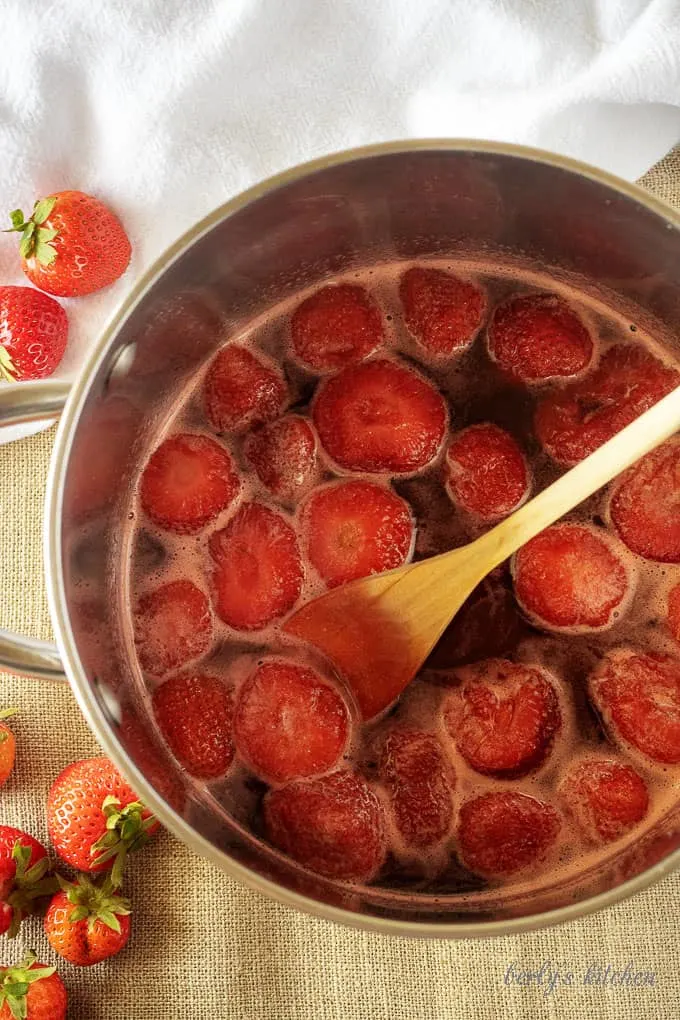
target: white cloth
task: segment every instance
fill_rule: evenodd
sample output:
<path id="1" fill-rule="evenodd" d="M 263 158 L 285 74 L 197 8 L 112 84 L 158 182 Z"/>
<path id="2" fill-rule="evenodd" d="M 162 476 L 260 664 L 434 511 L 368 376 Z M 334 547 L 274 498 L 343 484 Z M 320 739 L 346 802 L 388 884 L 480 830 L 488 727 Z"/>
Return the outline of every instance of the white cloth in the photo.
<path id="1" fill-rule="evenodd" d="M 228 197 L 275 171 L 325 153 L 370 142 L 411 137 L 464 136 L 526 143 L 572 155 L 633 179 L 659 158 L 680 138 L 680 3 L 676 0 L 197 0 L 66 0 L 0 0 L 0 149 L 3 171 L 0 181 L 0 213 L 20 206 L 26 211 L 35 197 L 64 187 L 98 194 L 119 213 L 132 239 L 134 254 L 129 272 L 116 285 L 91 297 L 65 303 L 71 322 L 70 346 L 60 374 L 68 377 L 134 278 L 181 232 Z M 21 282 L 16 235 L 0 236 L 0 282 Z"/>

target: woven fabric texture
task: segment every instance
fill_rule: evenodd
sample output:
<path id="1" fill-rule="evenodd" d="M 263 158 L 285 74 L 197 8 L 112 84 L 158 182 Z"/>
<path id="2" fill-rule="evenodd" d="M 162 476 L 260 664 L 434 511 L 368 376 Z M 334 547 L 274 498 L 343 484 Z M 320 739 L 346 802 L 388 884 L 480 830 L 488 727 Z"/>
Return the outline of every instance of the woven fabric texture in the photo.
<path id="1" fill-rule="evenodd" d="M 130 864 L 128 890 L 136 908 L 131 941 L 120 957 L 92 969 L 78 970 L 60 961 L 58 966 L 69 988 L 71 1020 L 402 1020 L 490 1020 L 499 1016 L 514 1020 L 533 1020 L 537 1018 L 675 1020 L 680 1016 L 680 973 L 673 948 L 680 944 L 680 873 L 609 910 L 557 928 L 501 939 L 452 942 L 403 940 L 357 932 L 297 914 L 243 888 L 164 833 Z M 0 819 L 46 839 L 44 799 L 51 780 L 73 759 L 97 753 L 97 747 L 68 688 L 0 674 L 0 704 L 17 706 L 18 765 L 0 795 Z M 45 479 L 54 434 L 53 430 L 0 449 L 0 625 L 47 639 L 51 632 L 42 577 L 41 522 Z M 680 209 L 680 148 L 647 173 L 641 183 Z M 0 964 L 16 959 L 24 949 L 34 947 L 43 961 L 56 962 L 36 919 L 26 923 L 16 943 L 0 942 Z M 594 968 L 624 970 L 630 962 L 629 973 L 648 975 L 641 985 L 597 983 Z M 539 971 L 544 963 L 543 982 L 518 983 L 517 974 Z M 548 970 L 573 977 L 549 991 Z"/>

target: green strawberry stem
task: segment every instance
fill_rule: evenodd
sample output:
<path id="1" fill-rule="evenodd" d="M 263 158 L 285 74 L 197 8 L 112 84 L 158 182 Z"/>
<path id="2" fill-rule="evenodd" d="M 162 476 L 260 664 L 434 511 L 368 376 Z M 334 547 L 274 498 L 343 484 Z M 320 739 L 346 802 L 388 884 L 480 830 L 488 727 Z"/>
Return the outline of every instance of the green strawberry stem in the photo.
<path id="1" fill-rule="evenodd" d="M 2 971 L 2 977 L 0 983 L 0 1004 L 7 1004 L 14 1020 L 26 1020 L 28 1014 L 27 995 L 30 984 L 52 976 L 56 971 L 56 967 L 33 967 L 37 959 L 35 953 L 31 950 L 20 963 L 13 967 L 9 967 Z"/>
<path id="2" fill-rule="evenodd" d="M 102 809 L 106 819 L 106 832 L 91 848 L 94 866 L 113 860 L 111 878 L 114 888 L 119 888 L 122 884 L 124 869 L 128 853 L 141 849 L 149 840 L 148 830 L 155 824 L 155 818 L 151 816 L 144 818 L 143 813 L 146 809 L 140 801 L 134 801 L 122 808 L 119 799 L 108 795 L 103 802 Z"/>
<path id="3" fill-rule="evenodd" d="M 66 894 L 69 901 L 75 908 L 68 917 L 73 924 L 83 919 L 88 921 L 88 929 L 91 933 L 98 920 L 120 935 L 121 930 L 119 917 L 131 914 L 131 905 L 128 899 L 118 895 L 111 876 L 107 877 L 100 885 L 96 885 L 88 876 L 81 874 L 74 883 L 59 877 L 59 885 Z"/>
<path id="4" fill-rule="evenodd" d="M 56 877 L 47 874 L 50 866 L 49 858 L 43 857 L 30 868 L 31 847 L 22 845 L 17 839 L 12 850 L 12 857 L 16 863 L 16 871 L 12 891 L 6 901 L 12 909 L 12 918 L 8 932 L 8 937 L 13 938 L 17 935 L 21 923 L 26 915 L 39 912 L 40 906 L 39 901 L 57 891 L 60 886 Z"/>
<path id="5" fill-rule="evenodd" d="M 21 233 L 20 250 L 20 255 L 27 260 L 35 257 L 42 266 L 49 266 L 57 258 L 57 251 L 51 243 L 58 235 L 58 230 L 43 225 L 48 219 L 53 209 L 57 199 L 53 196 L 36 201 L 31 217 L 26 221 L 23 212 L 19 209 L 13 210 L 10 214 L 11 227 L 3 232 L 17 232 Z"/>

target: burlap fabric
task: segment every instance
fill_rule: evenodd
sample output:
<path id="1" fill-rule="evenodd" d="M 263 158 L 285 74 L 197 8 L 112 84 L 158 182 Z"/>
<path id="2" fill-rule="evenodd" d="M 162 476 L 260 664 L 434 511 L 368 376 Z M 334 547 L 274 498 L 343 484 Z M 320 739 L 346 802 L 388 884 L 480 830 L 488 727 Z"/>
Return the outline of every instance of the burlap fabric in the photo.
<path id="1" fill-rule="evenodd" d="M 60 962 L 59 968 L 70 989 L 72 1020 L 348 1020 L 485 1020 L 498 1017 L 532 1020 L 538 1018 L 676 1020 L 680 1015 L 680 972 L 676 954 L 680 939 L 680 873 L 610 910 L 554 929 L 495 940 L 452 942 L 417 942 L 360 933 L 296 914 L 244 889 L 165 834 L 131 864 L 128 887 L 136 909 L 130 944 L 120 957 L 90 970 L 78 970 Z M 48 432 L 0 449 L 0 623 L 45 639 L 50 636 L 41 565 L 41 524 L 44 483 L 54 432 Z M 0 675 L 0 704 L 18 706 L 19 761 L 13 777 L 0 793 L 0 819 L 45 838 L 44 796 L 52 779 L 69 761 L 98 751 L 68 688 Z M 646 174 L 643 183 L 662 198 L 680 207 L 680 148 Z M 0 963 L 12 960 L 26 948 L 35 947 L 43 960 L 54 961 L 37 920 L 26 924 L 16 944 L 0 943 Z M 614 970 L 643 974 L 640 985 L 602 983 L 607 964 Z M 551 993 L 547 984 L 548 970 L 573 975 L 571 985 L 561 982 Z M 518 972 L 539 971 L 544 964 L 542 983 L 518 984 Z"/>

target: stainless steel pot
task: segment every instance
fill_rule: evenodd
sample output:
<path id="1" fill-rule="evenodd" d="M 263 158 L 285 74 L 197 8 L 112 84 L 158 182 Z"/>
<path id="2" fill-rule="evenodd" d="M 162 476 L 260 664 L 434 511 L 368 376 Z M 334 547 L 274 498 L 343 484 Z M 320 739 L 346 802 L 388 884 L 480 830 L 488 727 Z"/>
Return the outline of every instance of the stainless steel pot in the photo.
<path id="1" fill-rule="evenodd" d="M 156 740 L 134 662 L 126 607 L 129 498 L 135 475 L 167 408 L 200 363 L 235 329 L 294 291 L 338 271 L 380 260 L 450 253 L 502 258 L 522 265 L 537 265 L 563 279 L 573 278 L 631 308 L 637 320 L 672 341 L 680 332 L 680 217 L 640 189 L 574 161 L 519 147 L 464 141 L 421 141 L 377 146 L 325 158 L 281 174 L 225 204 L 183 236 L 137 284 L 96 343 L 71 390 L 50 381 L 0 388 L 0 423 L 25 422 L 62 415 L 52 460 L 45 514 L 45 559 L 49 600 L 57 647 L 0 631 L 0 665 L 15 672 L 68 681 L 97 740 L 172 832 L 233 876 L 276 899 L 319 916 L 392 934 L 453 937 L 501 934 L 566 920 L 603 907 L 650 884 L 680 863 L 680 851 L 666 851 L 674 844 L 672 819 L 630 849 L 612 852 L 599 866 L 568 880 L 547 879 L 533 893 L 463 892 L 418 895 L 394 889 L 349 887 L 309 875 L 247 831 L 220 797 L 210 795 L 185 776 Z"/>

